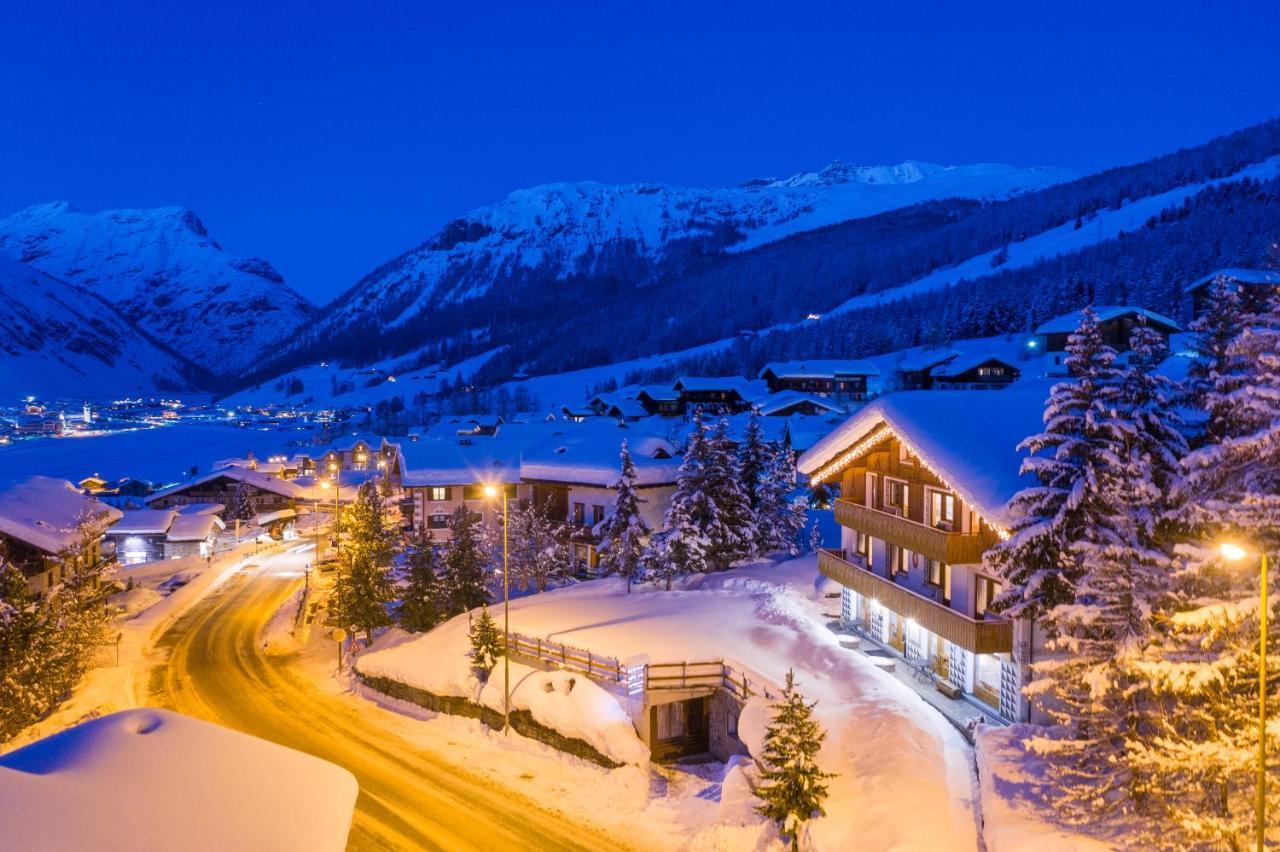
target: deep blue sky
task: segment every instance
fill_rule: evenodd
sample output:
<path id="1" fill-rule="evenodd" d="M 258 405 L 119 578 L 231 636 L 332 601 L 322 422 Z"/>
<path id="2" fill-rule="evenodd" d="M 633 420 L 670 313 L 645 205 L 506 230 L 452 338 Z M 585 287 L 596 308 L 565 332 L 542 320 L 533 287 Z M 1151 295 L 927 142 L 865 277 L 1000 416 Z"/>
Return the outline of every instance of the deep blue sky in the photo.
<path id="1" fill-rule="evenodd" d="M 468 3 L 84 2 L 80 0 L 6 0 L 0 22 L 0 216 L 34 202 L 65 198 L 85 210 L 180 204 L 194 209 L 229 250 L 268 257 L 300 292 L 324 302 L 378 264 L 419 242 L 446 220 L 525 185 L 576 179 L 730 185 L 748 177 L 819 168 L 834 158 L 877 165 L 912 158 L 947 163 L 984 161 L 1059 165 L 1083 171 L 1142 159 L 1280 114 L 1280 57 L 1274 4 L 1263 2 L 1073 2 L 1051 13 L 1034 3 L 777 3 L 753 9 L 747 3 Z"/>

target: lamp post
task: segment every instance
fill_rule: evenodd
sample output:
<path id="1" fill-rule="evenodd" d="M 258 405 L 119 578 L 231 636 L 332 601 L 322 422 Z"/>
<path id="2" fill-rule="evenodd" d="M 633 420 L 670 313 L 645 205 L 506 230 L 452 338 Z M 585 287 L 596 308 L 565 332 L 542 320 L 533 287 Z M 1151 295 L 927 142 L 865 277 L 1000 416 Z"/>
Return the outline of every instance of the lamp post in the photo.
<path id="1" fill-rule="evenodd" d="M 502 522 L 503 594 L 504 650 L 503 658 L 504 676 L 504 736 L 509 729 L 510 699 L 509 666 L 509 584 L 508 561 L 508 510 L 507 493 L 504 485 L 502 489 Z M 485 485 L 484 490 L 485 497 L 492 499 L 497 496 L 498 490 L 494 485 Z"/>
<path id="2" fill-rule="evenodd" d="M 1260 560 L 1260 605 L 1259 672 L 1258 719 L 1259 733 L 1256 802 L 1256 849 L 1261 852 L 1265 844 L 1266 820 L 1266 729 L 1267 710 L 1266 706 L 1267 674 L 1268 584 L 1268 561 L 1266 551 L 1260 551 L 1256 554 L 1236 543 L 1227 542 L 1220 544 L 1219 551 L 1223 558 L 1232 562 L 1240 561 L 1251 555 L 1257 555 Z"/>

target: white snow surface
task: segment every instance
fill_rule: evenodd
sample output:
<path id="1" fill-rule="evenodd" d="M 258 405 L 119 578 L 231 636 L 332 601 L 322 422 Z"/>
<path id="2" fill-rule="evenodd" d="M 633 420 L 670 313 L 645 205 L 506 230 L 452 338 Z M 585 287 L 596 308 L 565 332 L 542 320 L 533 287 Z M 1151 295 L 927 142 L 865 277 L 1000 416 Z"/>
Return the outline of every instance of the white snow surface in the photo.
<path id="1" fill-rule="evenodd" d="M 798 686 L 808 699 L 818 701 L 816 714 L 829 733 L 819 759 L 825 769 L 840 773 L 831 782 L 827 816 L 814 823 L 812 837 L 818 849 L 972 849 L 978 846 L 970 749 L 961 735 L 904 684 L 873 666 L 859 653 L 842 648 L 823 622 L 824 604 L 814 596 L 815 558 L 808 556 L 777 565 L 765 564 L 692 578 L 670 593 L 645 583 L 626 595 L 624 582 L 611 577 L 511 601 L 511 630 L 624 659 L 647 653 L 654 663 L 725 659 L 758 686 L 781 684 L 789 667 L 795 669 Z M 358 668 L 446 694 L 467 695 L 473 688 L 465 651 L 466 618 L 461 616 L 426 634 L 411 636 L 392 630 L 360 658 Z M 758 743 L 767 707 L 758 701 L 748 707 L 739 725 L 745 738 Z"/>
<path id="2" fill-rule="evenodd" d="M 0 531 L 50 554 L 55 554 L 75 545 L 79 524 L 90 519 L 99 519 L 109 524 L 121 518 L 123 514 L 120 510 L 81 493 L 69 481 L 43 476 L 34 476 L 0 491 Z"/>
<path id="3" fill-rule="evenodd" d="M 22 817 L 6 820 L 0 843 L 2 849 L 189 850 L 344 850 L 357 796 L 357 781 L 348 771 L 312 756 L 226 728 L 160 709 L 135 709 L 115 713 L 75 726 L 0 757 L 0 798 L 7 814 Z"/>
<path id="4" fill-rule="evenodd" d="M 236 256 L 223 250 L 192 211 L 177 207 L 142 210 L 109 210 L 91 214 L 76 209 L 64 201 L 31 206 L 0 221 L 0 253 L 62 280 L 81 286 L 108 300 L 154 336 L 215 373 L 228 373 L 256 365 L 267 349 L 310 317 L 315 307 L 289 287 L 266 260 Z"/>
<path id="5" fill-rule="evenodd" d="M 87 396 L 97 396 L 107 389 L 121 395 L 151 395 L 163 388 L 190 389 L 191 383 L 184 373 L 188 366 L 172 352 L 146 338 L 126 316 L 91 292 L 64 283 L 0 254 L 0 315 L 3 319 L 3 332 L 0 336 L 0 398 Z"/>
<path id="6" fill-rule="evenodd" d="M 952 266 L 936 270 L 911 282 L 883 291 L 853 297 L 827 313 L 831 316 L 856 309 L 885 303 L 939 289 L 963 281 L 970 282 L 1003 270 L 1030 266 L 1042 260 L 1066 254 L 1116 238 L 1123 232 L 1132 232 L 1143 226 L 1148 219 L 1207 188 L 1248 178 L 1262 180 L 1274 179 L 1280 169 L 1280 155 L 1246 167 L 1231 175 L 1201 183 L 1182 186 L 1162 193 L 1126 202 L 1118 209 L 1101 209 L 1076 230 L 1074 220 L 1008 245 L 1008 260 L 997 269 L 992 269 L 992 260 L 998 249 L 974 257 Z"/>

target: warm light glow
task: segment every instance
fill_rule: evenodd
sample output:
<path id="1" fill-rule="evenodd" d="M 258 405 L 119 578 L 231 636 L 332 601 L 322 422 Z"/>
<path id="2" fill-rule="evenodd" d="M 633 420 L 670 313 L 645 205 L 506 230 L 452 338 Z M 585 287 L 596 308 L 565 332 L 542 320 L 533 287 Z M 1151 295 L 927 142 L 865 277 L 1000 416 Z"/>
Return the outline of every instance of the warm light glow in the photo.
<path id="1" fill-rule="evenodd" d="M 483 488 L 483 492 L 484 496 L 491 499 L 496 497 L 498 493 L 497 489 L 491 485 L 485 485 Z"/>
<path id="2" fill-rule="evenodd" d="M 321 480 L 320 484 L 322 488 L 327 490 L 331 487 L 329 482 L 327 481 Z"/>
<path id="3" fill-rule="evenodd" d="M 330 471 L 335 471 L 338 469 L 338 465 L 334 462 L 330 462 L 328 466 Z"/>
<path id="4" fill-rule="evenodd" d="M 1234 562 L 1239 561 L 1245 558 L 1249 555 L 1249 551 L 1237 544 L 1232 542 L 1224 542 L 1219 545 L 1219 552 L 1222 557 L 1228 561 Z"/>

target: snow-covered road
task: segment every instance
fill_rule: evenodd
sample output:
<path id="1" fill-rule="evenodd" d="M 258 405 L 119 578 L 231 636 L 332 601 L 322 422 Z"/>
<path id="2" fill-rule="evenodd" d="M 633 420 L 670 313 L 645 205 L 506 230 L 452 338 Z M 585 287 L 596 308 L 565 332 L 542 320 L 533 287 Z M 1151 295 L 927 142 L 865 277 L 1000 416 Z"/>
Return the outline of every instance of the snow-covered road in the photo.
<path id="1" fill-rule="evenodd" d="M 302 580 L 302 571 L 311 554 L 305 546 L 271 557 L 231 578 L 175 624 L 157 645 L 169 658 L 152 672 L 150 702 L 236 729 L 321 757 L 354 772 L 361 788 L 349 847 L 356 849 L 584 849 L 617 848 L 626 844 L 538 807 L 517 792 L 486 781 L 446 759 L 403 740 L 371 722 L 346 703 L 321 692 L 294 669 L 290 657 L 263 656 L 259 636 L 263 626 Z"/>

